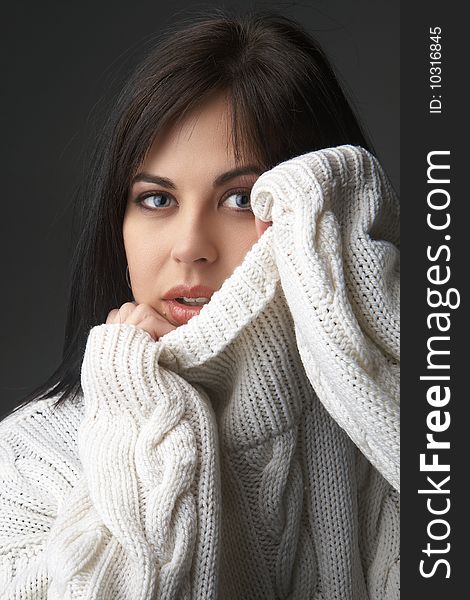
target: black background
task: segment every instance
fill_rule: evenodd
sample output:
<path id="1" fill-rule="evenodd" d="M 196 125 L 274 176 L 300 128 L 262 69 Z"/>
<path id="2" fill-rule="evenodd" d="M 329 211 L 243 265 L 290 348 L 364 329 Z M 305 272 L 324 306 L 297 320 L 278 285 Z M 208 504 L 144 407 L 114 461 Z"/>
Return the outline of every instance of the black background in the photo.
<path id="1" fill-rule="evenodd" d="M 71 252 L 71 194 L 79 178 L 83 176 L 81 158 L 93 142 L 93 135 L 122 81 L 142 56 L 146 40 L 189 9 L 227 6 L 273 8 L 297 20 L 319 39 L 356 105 L 358 113 L 370 134 L 380 159 L 398 190 L 399 182 L 399 2 L 364 0 L 312 0 L 308 2 L 203 2 L 173 1 L 160 4 L 155 1 L 50 2 L 29 0 L 12 3 L 4 15 L 3 62 L 4 97 L 2 135 L 4 145 L 1 234 L 1 307 L 0 416 L 19 402 L 23 396 L 47 378 L 60 362 L 65 322 L 67 282 Z"/>

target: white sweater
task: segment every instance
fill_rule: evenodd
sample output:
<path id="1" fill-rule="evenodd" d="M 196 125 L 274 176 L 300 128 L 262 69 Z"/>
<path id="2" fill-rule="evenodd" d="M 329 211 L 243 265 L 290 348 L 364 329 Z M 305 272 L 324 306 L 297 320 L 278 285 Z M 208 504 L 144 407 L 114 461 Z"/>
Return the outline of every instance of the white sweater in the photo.
<path id="1" fill-rule="evenodd" d="M 198 316 L 154 342 L 148 333 L 130 324 L 101 324 L 90 329 L 82 367 L 82 395 L 79 402 L 68 401 L 54 410 L 54 399 L 35 402 L 8 416 L 0 425 L 0 595 L 1 599 L 102 600 L 187 599 L 394 600 L 399 597 L 399 302 L 398 202 L 377 160 L 363 148 L 346 145 L 309 153 L 282 163 L 261 176 L 251 192 L 254 214 L 273 223 Z"/>

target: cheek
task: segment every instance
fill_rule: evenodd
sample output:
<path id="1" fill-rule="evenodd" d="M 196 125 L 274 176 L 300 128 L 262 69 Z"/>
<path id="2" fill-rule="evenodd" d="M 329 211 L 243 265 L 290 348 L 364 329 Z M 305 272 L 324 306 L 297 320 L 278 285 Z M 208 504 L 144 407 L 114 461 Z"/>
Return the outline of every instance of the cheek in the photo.
<path id="1" fill-rule="evenodd" d="M 233 268 L 241 263 L 247 253 L 258 239 L 255 223 L 254 219 L 235 227 L 231 227 L 229 231 L 224 237 L 225 254 L 228 256 L 232 264 Z"/>
<path id="2" fill-rule="evenodd" d="M 132 272 L 134 281 L 136 285 L 147 280 L 148 274 L 153 273 L 158 269 L 163 259 L 166 244 L 164 235 L 155 231 L 155 227 L 148 227 L 136 218 L 129 217 L 124 219 L 123 226 L 123 238 L 126 255 L 129 268 Z"/>
<path id="3" fill-rule="evenodd" d="M 139 228 L 137 221 L 131 217 L 125 217 L 123 224 L 123 239 L 127 260 L 129 265 L 135 264 L 137 258 L 141 253 L 141 247 L 144 242 L 145 244 L 145 236 L 142 235 L 141 228 Z"/>

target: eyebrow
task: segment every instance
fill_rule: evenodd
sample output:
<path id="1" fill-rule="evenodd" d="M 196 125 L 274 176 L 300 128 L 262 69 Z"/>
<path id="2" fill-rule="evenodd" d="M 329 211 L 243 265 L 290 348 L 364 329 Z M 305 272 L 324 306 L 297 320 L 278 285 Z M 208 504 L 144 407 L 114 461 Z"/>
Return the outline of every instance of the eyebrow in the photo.
<path id="1" fill-rule="evenodd" d="M 255 165 L 249 165 L 232 169 L 216 177 L 213 183 L 213 187 L 218 187 L 239 176 L 250 174 L 254 174 L 259 175 L 263 172 L 261 168 Z M 176 184 L 171 179 L 143 172 L 139 173 L 132 179 L 131 186 L 139 182 L 144 182 L 151 183 L 165 187 L 174 190 L 176 189 Z"/>

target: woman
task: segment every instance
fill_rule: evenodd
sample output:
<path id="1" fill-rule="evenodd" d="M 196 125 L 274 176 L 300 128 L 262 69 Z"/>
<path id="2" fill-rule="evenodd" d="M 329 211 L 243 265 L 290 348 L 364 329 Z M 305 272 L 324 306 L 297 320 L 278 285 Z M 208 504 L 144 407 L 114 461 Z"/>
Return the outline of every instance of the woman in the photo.
<path id="1" fill-rule="evenodd" d="M 391 599 L 399 596 L 398 483 L 398 207 L 392 188 L 369 147 L 322 51 L 296 23 L 272 13 L 233 18 L 220 12 L 169 32 L 136 71 L 124 89 L 92 160 L 92 169 L 79 197 L 83 226 L 75 258 L 63 361 L 56 373 L 0 425 L 0 586 L 5 598 L 290 598 Z"/>

